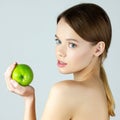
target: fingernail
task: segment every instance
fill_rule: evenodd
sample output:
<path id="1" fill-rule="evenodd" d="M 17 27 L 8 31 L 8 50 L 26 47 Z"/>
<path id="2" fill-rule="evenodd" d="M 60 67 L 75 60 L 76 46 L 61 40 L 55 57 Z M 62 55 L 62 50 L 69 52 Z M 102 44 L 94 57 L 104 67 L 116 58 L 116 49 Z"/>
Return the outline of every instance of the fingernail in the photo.
<path id="1" fill-rule="evenodd" d="M 18 62 L 13 62 L 14 65 L 18 64 L 16 63 Z"/>

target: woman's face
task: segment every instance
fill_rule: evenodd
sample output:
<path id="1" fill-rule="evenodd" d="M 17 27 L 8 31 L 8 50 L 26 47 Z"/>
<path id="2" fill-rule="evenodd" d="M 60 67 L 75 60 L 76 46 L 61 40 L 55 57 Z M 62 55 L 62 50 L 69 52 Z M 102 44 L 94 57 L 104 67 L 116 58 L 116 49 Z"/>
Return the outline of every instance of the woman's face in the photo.
<path id="1" fill-rule="evenodd" d="M 93 54 L 94 50 L 92 45 L 88 42 L 81 38 L 70 26 L 66 23 L 64 19 L 61 19 L 57 25 L 56 36 L 55 34 L 56 40 L 56 50 L 57 64 L 59 71 L 64 74 L 79 72 L 80 71 L 89 65 L 93 57 Z"/>

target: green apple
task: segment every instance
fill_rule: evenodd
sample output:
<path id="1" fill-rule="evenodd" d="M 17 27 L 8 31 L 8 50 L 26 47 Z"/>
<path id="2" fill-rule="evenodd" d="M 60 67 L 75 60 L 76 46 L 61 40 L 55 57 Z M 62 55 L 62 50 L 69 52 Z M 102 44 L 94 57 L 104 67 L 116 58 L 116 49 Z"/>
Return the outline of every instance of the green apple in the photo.
<path id="1" fill-rule="evenodd" d="M 33 78 L 33 72 L 31 68 L 29 68 L 31 67 L 25 64 L 17 64 L 12 73 L 12 79 L 16 81 L 21 85 L 23 86 L 27 86 L 32 82 Z"/>

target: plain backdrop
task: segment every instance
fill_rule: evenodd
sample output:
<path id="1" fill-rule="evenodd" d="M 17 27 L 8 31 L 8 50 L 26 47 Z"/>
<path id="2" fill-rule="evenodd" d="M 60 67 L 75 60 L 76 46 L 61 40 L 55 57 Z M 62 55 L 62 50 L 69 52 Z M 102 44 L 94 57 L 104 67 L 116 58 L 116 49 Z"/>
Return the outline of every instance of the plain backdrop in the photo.
<path id="1" fill-rule="evenodd" d="M 36 89 L 36 103 L 37 119 L 41 120 L 40 119 L 50 90 L 53 84 L 56 82 L 67 79 L 72 79 L 72 75 L 63 75 L 58 72 L 56 65 L 55 50 L 54 52 L 55 43 L 54 38 L 56 27 L 56 16 L 64 10 L 78 3 L 89 2 L 96 3 L 105 9 L 109 16 L 111 20 L 113 31 L 112 43 L 110 47 L 108 56 L 104 64 L 109 81 L 109 84 L 116 102 L 116 116 L 111 118 L 111 120 L 120 120 L 120 69 L 120 53 L 119 55 L 120 47 L 120 6 L 120 0 L 58 0 L 50 0 L 52 1 L 46 0 L 0 0 L 0 120 L 22 120 L 24 111 L 24 103 L 23 98 L 19 96 L 12 93 L 7 90 L 4 78 L 4 73 L 9 65 L 16 61 L 19 63 L 29 64 L 32 68 L 34 72 L 34 79 L 31 85 Z"/>

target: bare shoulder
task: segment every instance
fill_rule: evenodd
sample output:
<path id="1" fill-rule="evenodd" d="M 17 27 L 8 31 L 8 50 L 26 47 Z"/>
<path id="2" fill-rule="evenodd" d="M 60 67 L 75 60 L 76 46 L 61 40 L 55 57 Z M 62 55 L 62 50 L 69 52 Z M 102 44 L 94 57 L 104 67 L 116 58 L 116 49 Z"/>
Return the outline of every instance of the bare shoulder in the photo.
<path id="1" fill-rule="evenodd" d="M 43 116 L 43 120 L 45 119 L 46 120 L 46 119 L 49 120 L 68 120 L 72 118 L 74 109 L 73 110 L 74 106 L 75 101 L 74 103 L 72 99 L 73 98 L 72 91 L 71 87 L 72 87 L 74 82 L 70 81 L 62 81 L 60 82 L 56 82 L 58 83 L 54 84 L 50 92 L 48 100 L 46 104 L 45 110 Z"/>
<path id="2" fill-rule="evenodd" d="M 85 91 L 88 89 L 85 85 L 79 82 L 77 82 L 73 80 L 63 80 L 65 81 L 58 82 L 55 84 L 53 86 L 51 90 L 51 93 L 55 94 L 57 96 L 58 94 L 60 98 L 60 96 L 66 98 L 64 99 L 69 99 L 69 101 L 75 103 L 74 99 L 75 100 L 79 100 L 74 98 L 80 98 L 79 101 L 80 101 L 84 100 L 82 99 L 83 97 L 81 96 L 84 96 Z"/>
<path id="3" fill-rule="evenodd" d="M 57 92 L 62 93 L 62 95 L 71 93 L 70 94 L 71 98 L 72 97 L 76 95 L 76 96 L 81 97 L 83 94 L 84 96 L 88 94 L 88 97 L 93 96 L 91 97 L 95 96 L 96 98 L 96 95 L 100 95 L 100 93 L 104 92 L 100 90 L 102 89 L 98 88 L 100 87 L 96 85 L 97 86 L 93 85 L 95 86 L 92 85 L 92 86 L 88 84 L 87 84 L 84 82 L 77 81 L 71 80 L 63 80 L 65 81 L 57 82 L 57 83 L 53 85 L 52 90 L 53 92 Z"/>
<path id="4" fill-rule="evenodd" d="M 80 82 L 72 80 L 63 80 L 65 81 L 57 82 L 57 83 L 53 85 L 52 89 L 51 89 L 49 97 L 43 117 L 47 119 L 51 117 L 52 120 L 60 120 L 62 119 L 67 120 L 72 118 L 78 120 L 83 118 L 88 120 L 90 117 L 91 116 L 91 119 L 89 120 L 93 120 L 92 118 L 98 118 L 99 115 L 100 119 L 103 119 L 107 111 L 107 108 L 105 102 L 104 96 L 99 88 L 95 86 L 96 87 L 93 87 L 83 82 Z M 101 115 L 102 117 L 102 118 L 100 117 Z"/>
<path id="5" fill-rule="evenodd" d="M 64 92 L 70 92 L 78 86 L 80 87 L 80 84 L 79 84 L 72 80 L 63 80 L 65 81 L 61 81 L 54 84 L 52 88 L 53 92 L 55 89 L 55 91 Z M 81 86 L 82 88 L 82 85 Z"/>
<path id="6" fill-rule="evenodd" d="M 72 86 L 72 81 L 65 80 L 65 81 L 58 82 L 54 84 L 51 90 L 51 93 L 56 94 L 60 94 L 58 95 L 64 96 L 64 93 L 66 95 L 69 91 L 70 93 L 71 84 Z"/>
<path id="7" fill-rule="evenodd" d="M 66 81 L 62 81 L 57 83 L 53 86 L 52 91 L 56 96 L 63 97 L 65 99 L 69 100 L 69 101 L 71 104 L 72 105 L 75 107 L 77 107 L 79 103 L 80 106 L 81 104 L 81 103 L 88 106 L 91 104 L 96 103 L 96 105 L 99 101 L 99 105 L 104 103 L 105 100 L 106 102 L 106 98 L 103 90 L 97 86 L 92 86 L 85 84 L 87 83 L 71 80 L 64 80 Z"/>

